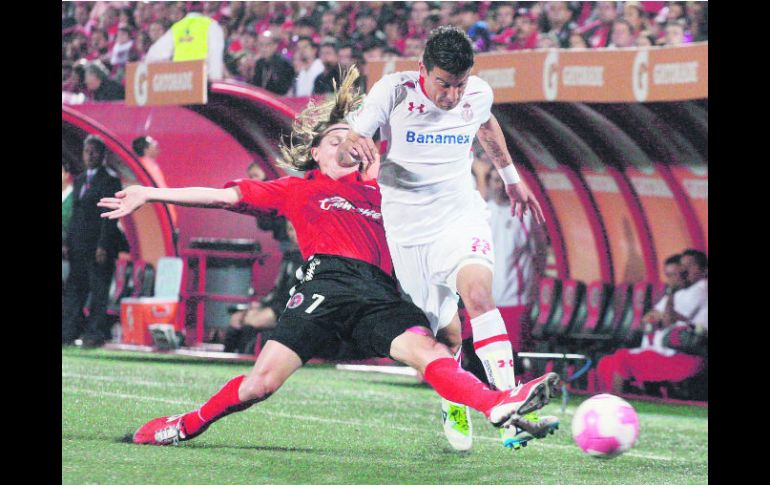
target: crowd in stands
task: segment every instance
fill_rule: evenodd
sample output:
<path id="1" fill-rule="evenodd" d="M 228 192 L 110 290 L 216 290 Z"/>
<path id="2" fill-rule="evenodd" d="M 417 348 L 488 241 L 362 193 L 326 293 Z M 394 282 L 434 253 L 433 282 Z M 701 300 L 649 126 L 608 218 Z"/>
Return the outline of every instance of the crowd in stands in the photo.
<path id="1" fill-rule="evenodd" d="M 666 46 L 708 40 L 708 2 L 637 2 L 424 2 L 344 2 L 340 1 L 256 2 L 160 2 L 98 1 L 94 2 L 62 2 L 62 90 L 96 100 L 122 99 L 126 63 L 146 60 L 150 49 L 173 24 L 184 18 L 189 11 L 198 10 L 218 23 L 224 35 L 223 78 L 255 84 L 279 95 L 302 96 L 331 92 L 332 80 L 339 77 L 337 65 L 346 67 L 354 63 L 365 73 L 367 61 L 420 57 L 428 33 L 436 26 L 449 24 L 461 26 L 471 38 L 478 52 L 503 51 L 543 48 L 615 48 L 639 46 Z"/>

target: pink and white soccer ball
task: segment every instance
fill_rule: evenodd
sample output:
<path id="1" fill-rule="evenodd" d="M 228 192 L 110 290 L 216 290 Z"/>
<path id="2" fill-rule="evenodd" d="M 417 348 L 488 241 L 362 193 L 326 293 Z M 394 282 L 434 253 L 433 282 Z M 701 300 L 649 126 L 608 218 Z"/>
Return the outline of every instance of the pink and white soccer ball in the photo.
<path id="1" fill-rule="evenodd" d="M 599 394 L 586 400 L 577 408 L 572 421 L 572 434 L 575 441 L 582 451 L 592 456 L 604 458 L 612 458 L 629 450 L 636 443 L 639 433 L 639 423 L 637 415 L 633 407 L 626 401 L 616 396 L 609 394 Z"/>

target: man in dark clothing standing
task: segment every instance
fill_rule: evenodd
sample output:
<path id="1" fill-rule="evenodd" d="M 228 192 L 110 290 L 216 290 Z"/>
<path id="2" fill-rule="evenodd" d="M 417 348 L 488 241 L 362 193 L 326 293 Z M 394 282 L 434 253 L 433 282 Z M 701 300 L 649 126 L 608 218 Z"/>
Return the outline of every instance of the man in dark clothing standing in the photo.
<path id="1" fill-rule="evenodd" d="M 257 43 L 259 51 L 259 59 L 256 64 L 255 71 L 251 84 L 265 89 L 279 95 L 285 95 L 293 83 L 295 76 L 295 71 L 291 64 L 279 54 L 277 52 L 277 41 L 269 30 L 261 34 Z"/>
<path id="2" fill-rule="evenodd" d="M 87 299 L 91 295 L 87 325 L 83 337 L 83 346 L 96 347 L 103 345 L 108 332 L 106 314 L 109 289 L 119 248 L 120 236 L 116 221 L 99 217 L 103 210 L 97 207 L 97 202 L 103 197 L 110 195 L 121 189 L 120 180 L 109 173 L 103 162 L 107 147 L 99 137 L 91 135 L 84 141 L 83 158 L 87 169 L 75 179 L 73 189 L 73 208 L 65 245 L 63 249 L 70 261 L 70 271 L 65 289 L 62 322 L 62 343 L 70 346 L 79 335 L 78 323 L 82 318 L 82 311 Z"/>

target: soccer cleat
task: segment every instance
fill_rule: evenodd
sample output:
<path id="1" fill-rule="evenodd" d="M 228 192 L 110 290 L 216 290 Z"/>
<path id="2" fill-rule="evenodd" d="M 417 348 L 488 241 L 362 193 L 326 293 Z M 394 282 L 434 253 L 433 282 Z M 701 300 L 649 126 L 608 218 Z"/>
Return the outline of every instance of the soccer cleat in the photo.
<path id="1" fill-rule="evenodd" d="M 138 444 L 148 444 L 161 446 L 176 445 L 181 441 L 185 441 L 191 439 L 204 431 L 206 426 L 193 435 L 188 434 L 185 429 L 181 419 L 185 415 L 174 415 L 172 416 L 155 418 L 144 425 L 133 434 L 133 443 Z"/>
<path id="2" fill-rule="evenodd" d="M 460 451 L 466 451 L 470 449 L 472 445 L 472 426 L 468 407 L 466 406 L 442 399 L 442 416 L 444 433 L 453 449 Z"/>
<path id="3" fill-rule="evenodd" d="M 543 438 L 559 429 L 560 421 L 556 416 L 538 416 L 538 413 L 533 412 L 514 420 L 514 425 L 508 428 L 501 429 L 501 437 L 505 447 L 516 449 L 527 446 L 527 442 L 535 438 L 539 439 Z"/>
<path id="4" fill-rule="evenodd" d="M 558 374 L 551 372 L 509 390 L 498 403 L 485 413 L 490 422 L 497 427 L 507 427 L 512 425 L 524 415 L 541 408 L 549 402 L 552 394 L 556 394 L 559 390 L 558 386 L 560 379 Z"/>

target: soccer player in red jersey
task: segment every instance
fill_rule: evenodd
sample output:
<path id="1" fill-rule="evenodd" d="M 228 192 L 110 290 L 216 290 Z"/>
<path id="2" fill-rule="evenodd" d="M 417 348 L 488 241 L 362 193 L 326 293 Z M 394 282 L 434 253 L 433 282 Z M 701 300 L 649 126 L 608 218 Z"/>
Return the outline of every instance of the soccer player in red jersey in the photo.
<path id="1" fill-rule="evenodd" d="M 298 369 L 312 357 L 334 355 L 343 341 L 352 345 L 365 356 L 387 356 L 415 368 L 442 397 L 471 407 L 483 413 L 494 426 L 528 425 L 520 417 L 544 406 L 558 389 L 559 376 L 551 372 L 509 391 L 491 390 L 474 376 L 460 368 L 447 347 L 434 340 L 427 317 L 415 305 L 400 298 L 394 278 L 380 211 L 380 193 L 376 178 L 377 164 L 370 165 L 365 173 L 358 170 L 361 165 L 337 153 L 349 130 L 344 117 L 362 98 L 351 90 L 358 73 L 352 68 L 334 98 L 318 106 L 311 105 L 296 119 L 290 145 L 281 144 L 284 162 L 307 173 L 304 178 L 286 177 L 270 181 L 234 180 L 221 189 L 194 187 L 174 189 L 132 186 L 100 201 L 99 206 L 110 210 L 101 215 L 111 219 L 128 215 L 147 202 L 160 202 L 199 207 L 220 208 L 248 214 L 272 209 L 287 217 L 295 227 L 301 252 L 306 259 L 302 273 L 277 327 L 259 355 L 252 370 L 231 380 L 198 409 L 179 415 L 153 419 L 134 433 L 133 442 L 141 444 L 167 445 L 194 438 L 220 418 L 267 399 Z"/>

